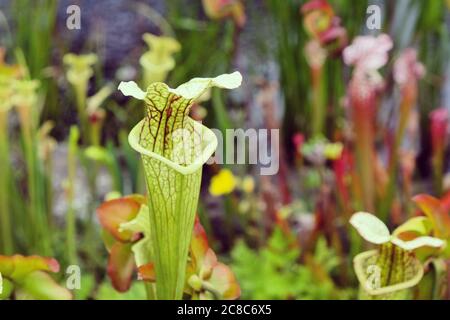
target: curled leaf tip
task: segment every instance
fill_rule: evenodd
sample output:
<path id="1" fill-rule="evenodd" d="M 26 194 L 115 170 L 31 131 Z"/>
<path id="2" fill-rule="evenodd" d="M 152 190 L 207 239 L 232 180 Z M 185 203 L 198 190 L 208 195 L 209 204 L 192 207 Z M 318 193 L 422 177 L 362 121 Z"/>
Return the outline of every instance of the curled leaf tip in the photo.
<path id="1" fill-rule="evenodd" d="M 225 74 L 218 76 L 214 78 L 195 78 L 186 83 L 181 85 L 175 89 L 170 89 L 169 91 L 186 99 L 196 99 L 202 95 L 206 90 L 212 87 L 216 87 L 226 89 L 233 89 L 237 88 L 241 85 L 242 81 L 242 75 L 237 71 L 230 74 Z"/>
<path id="2" fill-rule="evenodd" d="M 237 71 L 234 72 L 230 74 L 224 74 L 217 77 L 213 79 L 214 83 L 218 87 L 229 89 L 234 89 L 239 87 L 242 83 L 243 78 L 242 77 L 241 73 Z"/>
<path id="3" fill-rule="evenodd" d="M 47 261 L 49 268 L 50 271 L 56 273 L 60 271 L 60 266 L 57 260 L 53 258 L 48 258 Z"/>
<path id="4" fill-rule="evenodd" d="M 404 241 L 400 239 L 395 237 L 392 239 L 392 243 L 396 245 L 405 250 L 411 251 L 419 248 L 422 247 L 428 246 L 429 247 L 440 248 L 442 247 L 446 244 L 443 240 L 436 238 L 428 236 L 422 236 L 410 241 Z"/>
<path id="5" fill-rule="evenodd" d="M 142 90 L 139 87 L 134 81 L 128 81 L 126 82 L 121 82 L 119 85 L 118 89 L 126 96 L 131 96 L 135 98 L 140 100 L 144 100 L 146 93 Z"/>

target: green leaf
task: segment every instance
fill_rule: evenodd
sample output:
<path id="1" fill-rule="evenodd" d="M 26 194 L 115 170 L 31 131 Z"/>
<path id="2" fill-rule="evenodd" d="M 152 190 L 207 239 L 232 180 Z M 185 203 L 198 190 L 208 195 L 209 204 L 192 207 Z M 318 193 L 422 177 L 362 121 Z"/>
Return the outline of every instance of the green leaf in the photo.
<path id="1" fill-rule="evenodd" d="M 0 289 L 1 287 L 0 294 L 0 300 L 8 299 L 12 293 L 14 289 L 14 284 L 9 280 L 5 278 L 2 278 L 1 272 L 0 274 Z"/>
<path id="2" fill-rule="evenodd" d="M 132 250 L 134 254 L 136 265 L 139 267 L 153 261 L 151 251 L 152 250 L 151 243 L 150 229 L 149 212 L 148 206 L 144 205 L 143 204 L 136 218 L 128 222 L 121 224 L 119 229 L 123 232 L 127 231 L 134 234 L 141 233 L 143 234 L 143 238 L 139 240 L 132 246 Z"/>
<path id="3" fill-rule="evenodd" d="M 95 279 L 93 275 L 91 274 L 86 274 L 81 276 L 81 285 L 80 289 L 74 290 L 74 292 L 76 300 L 85 300 L 90 297 L 91 294 L 95 286 Z"/>
<path id="4" fill-rule="evenodd" d="M 46 258 L 38 256 L 29 256 L 15 255 L 10 257 L 8 256 L 0 256 L 0 273 L 2 273 L 3 277 L 7 277 L 11 279 L 15 282 L 21 283 L 28 274 L 35 271 L 42 271 L 59 272 L 59 266 L 58 262 L 54 259 L 50 258 Z"/>
<path id="5" fill-rule="evenodd" d="M 53 300 L 68 300 L 72 299 L 72 295 L 70 291 L 56 283 L 49 275 L 44 272 L 40 271 L 36 271 L 27 275 L 24 280 L 16 291 L 16 298 L 20 300 L 21 299 Z"/>
<path id="6" fill-rule="evenodd" d="M 102 229 L 101 231 L 101 235 L 104 245 L 109 253 L 112 247 L 115 243 L 117 241 L 115 237 L 105 229 Z"/>
<path id="7" fill-rule="evenodd" d="M 120 293 L 113 288 L 109 282 L 105 281 L 100 286 L 97 293 L 96 298 L 98 300 L 146 300 L 146 294 L 144 284 L 141 282 L 134 282 L 128 291 L 124 293 Z"/>
<path id="8" fill-rule="evenodd" d="M 388 242 L 390 239 L 390 233 L 386 225 L 379 219 L 375 216 L 369 213 L 363 212 L 357 212 L 350 218 L 350 223 L 366 241 L 376 244 L 380 244 Z"/>
<path id="9" fill-rule="evenodd" d="M 432 225 L 430 220 L 426 217 L 421 216 L 419 217 L 415 217 L 408 220 L 403 224 L 398 227 L 393 233 L 394 236 L 401 237 L 402 234 L 412 234 L 418 236 L 424 236 L 429 234 L 432 230 Z"/>
<path id="10" fill-rule="evenodd" d="M 126 292 L 130 287 L 132 278 L 135 267 L 134 257 L 131 249 L 132 245 L 131 243 L 126 243 L 116 242 L 112 247 L 110 253 L 107 270 L 108 274 L 115 289 L 120 292 Z"/>
<path id="11" fill-rule="evenodd" d="M 335 299 L 345 292 L 338 292 L 338 289 L 334 287 L 332 282 L 321 279 L 315 276 L 311 268 L 298 263 L 300 254 L 299 249 L 292 245 L 292 241 L 278 228 L 276 228 L 268 241 L 268 245 L 256 251 L 250 248 L 240 240 L 232 250 L 232 268 L 236 275 L 238 282 L 242 289 L 242 299 L 310 299 L 314 300 L 323 299 Z M 331 266 L 335 262 L 328 262 L 327 259 L 336 260 L 331 253 L 327 257 L 322 253 L 315 253 L 322 256 L 319 263 L 323 263 Z"/>

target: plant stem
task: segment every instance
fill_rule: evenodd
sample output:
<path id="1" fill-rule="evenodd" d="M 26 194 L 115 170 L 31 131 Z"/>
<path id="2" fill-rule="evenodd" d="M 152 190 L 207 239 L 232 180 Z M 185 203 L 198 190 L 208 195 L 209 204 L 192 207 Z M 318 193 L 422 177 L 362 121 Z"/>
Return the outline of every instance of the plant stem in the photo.
<path id="1" fill-rule="evenodd" d="M 374 207 L 374 177 L 375 179 L 373 168 L 374 155 L 373 144 L 374 139 L 373 126 L 372 122 L 374 118 L 367 114 L 367 110 L 362 106 L 354 106 L 353 110 L 354 112 L 354 120 L 353 122 L 356 135 L 356 147 L 357 169 L 360 177 L 364 210 L 373 211 Z"/>
<path id="2" fill-rule="evenodd" d="M 66 220 L 66 242 L 67 246 L 68 260 L 70 264 L 77 264 L 76 246 L 76 223 L 74 205 L 74 188 L 76 173 L 76 157 L 78 150 L 78 146 L 79 132 L 77 127 L 72 126 L 70 132 L 69 139 L 68 164 L 67 195 L 68 210 Z"/>
<path id="3" fill-rule="evenodd" d="M 50 228 L 54 226 L 53 207 L 53 175 L 52 177 L 53 171 L 53 160 L 51 156 L 47 159 L 47 160 L 45 164 L 46 180 L 45 184 L 46 184 L 46 190 L 47 199 L 46 197 L 47 207 L 47 220 L 49 224 Z"/>
<path id="4" fill-rule="evenodd" d="M 398 162 L 399 150 L 404 134 L 409 117 L 411 109 L 414 104 L 416 100 L 416 94 L 411 95 L 411 91 L 405 91 L 403 94 L 403 98 L 400 107 L 399 122 L 392 146 L 390 158 L 389 162 L 388 175 L 389 178 L 388 183 L 383 200 L 380 205 L 379 211 L 379 215 L 382 220 L 385 221 L 388 219 L 389 214 L 395 195 L 395 186 L 397 175 Z M 415 93 L 416 89 L 412 92 Z"/>
<path id="5" fill-rule="evenodd" d="M 432 158 L 433 174 L 434 189 L 436 194 L 439 196 L 441 196 L 443 192 L 443 165 L 444 153 L 444 149 L 439 149 L 441 150 L 436 151 Z"/>
<path id="6" fill-rule="evenodd" d="M 314 67 L 311 69 L 312 81 L 312 137 L 318 136 L 325 133 L 324 132 L 325 119 L 326 115 L 325 113 L 324 92 L 323 88 L 324 84 L 323 77 L 322 78 L 323 65 L 319 67 Z"/>
<path id="7" fill-rule="evenodd" d="M 36 133 L 37 117 L 33 109 L 35 106 L 24 105 L 17 107 L 20 119 L 21 128 L 28 179 L 29 211 L 31 226 L 32 226 L 31 247 L 35 247 L 37 251 L 44 255 L 51 256 L 51 246 L 50 233 L 48 229 L 47 214 L 45 204 L 45 187 L 43 182 L 40 162 L 38 158 L 37 149 Z"/>
<path id="8" fill-rule="evenodd" d="M 0 250 L 6 255 L 12 254 L 14 249 L 12 233 L 11 234 L 12 227 L 11 222 L 9 202 L 9 186 L 10 172 L 9 155 L 8 132 L 7 118 L 8 112 L 6 111 L 0 111 L 0 168 L 2 168 L 2 177 L 0 180 L 0 209 L 1 239 L 1 243 Z"/>
<path id="9" fill-rule="evenodd" d="M 82 131 L 82 136 L 84 144 L 89 145 L 91 142 L 91 137 L 90 132 L 89 123 L 86 111 L 87 101 L 87 83 L 79 83 L 74 87 L 75 91 L 77 111 L 80 123 L 81 133 Z"/>

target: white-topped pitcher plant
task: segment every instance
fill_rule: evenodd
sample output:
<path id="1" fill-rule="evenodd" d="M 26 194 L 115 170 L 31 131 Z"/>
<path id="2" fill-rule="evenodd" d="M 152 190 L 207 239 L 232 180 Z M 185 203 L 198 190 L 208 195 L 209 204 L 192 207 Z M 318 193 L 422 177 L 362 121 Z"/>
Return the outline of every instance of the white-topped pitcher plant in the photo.
<path id="1" fill-rule="evenodd" d="M 399 300 L 412 298 L 413 288 L 419 283 L 423 276 L 424 270 L 422 263 L 417 257 L 416 252 L 421 248 L 443 248 L 446 241 L 430 236 L 415 236 L 416 232 L 423 222 L 424 217 L 412 218 L 399 227 L 391 234 L 385 224 L 374 215 L 364 212 L 358 212 L 351 217 L 350 222 L 365 240 L 378 246 L 379 248 L 361 253 L 354 258 L 354 267 L 360 286 L 360 299 L 382 299 Z"/>
<path id="2" fill-rule="evenodd" d="M 151 254 L 154 258 L 156 278 L 156 295 L 158 299 L 181 299 L 185 283 L 186 265 L 200 190 L 202 167 L 216 150 L 218 142 L 212 130 L 195 121 L 189 117 L 189 111 L 195 100 L 212 87 L 231 89 L 239 87 L 243 79 L 239 72 L 231 73 L 212 78 L 196 78 L 174 89 L 161 82 L 151 84 L 144 93 L 134 82 L 122 82 L 118 88 L 123 94 L 143 101 L 146 108 L 146 117 L 134 127 L 129 135 L 129 143 L 141 155 L 145 171 L 148 194 L 148 202 L 150 222 Z"/>

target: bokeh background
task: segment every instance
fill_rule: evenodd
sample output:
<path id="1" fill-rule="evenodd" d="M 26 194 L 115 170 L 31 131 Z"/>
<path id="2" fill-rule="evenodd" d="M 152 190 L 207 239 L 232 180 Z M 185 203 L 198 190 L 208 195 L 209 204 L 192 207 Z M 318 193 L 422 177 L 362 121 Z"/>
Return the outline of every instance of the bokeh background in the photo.
<path id="1" fill-rule="evenodd" d="M 210 127 L 223 131 L 234 128 L 280 129 L 279 170 L 275 176 L 261 176 L 258 165 L 212 165 L 204 168 L 198 214 L 213 249 L 232 270 L 241 288 L 241 297 L 249 299 L 353 299 L 357 297 L 358 282 L 352 267 L 352 258 L 367 247 L 347 222 L 355 211 L 368 211 L 378 216 L 392 229 L 422 212 L 412 199 L 416 194 L 427 194 L 443 201 L 444 215 L 448 216 L 450 183 L 448 114 L 450 107 L 450 3 L 440 0 L 352 1 L 348 0 L 312 1 L 315 5 L 308 7 L 302 0 L 228 0 L 206 1 L 194 0 L 112 1 L 0 0 L 0 43 L 4 60 L 0 65 L 2 84 L 10 83 L 14 77 L 38 82 L 19 84 L 16 94 L 2 94 L 2 174 L 5 178 L 1 186 L 2 234 L 0 253 L 6 256 L 17 254 L 55 257 L 63 269 L 75 261 L 82 269 L 82 289 L 73 291 L 77 299 L 145 299 L 145 288 L 136 280 L 127 293 L 120 293 L 112 287 L 106 273 L 108 254 L 104 247 L 95 210 L 106 198 L 147 192 L 138 154 L 128 145 L 127 134 L 144 115 L 144 107 L 134 100 L 124 97 L 117 89 L 119 82 L 133 80 L 146 87 L 145 77 L 155 71 L 140 63 L 142 55 L 152 51 L 142 37 L 146 33 L 177 39 L 181 49 L 173 53 L 160 52 L 161 65 L 172 58 L 175 63 L 160 80 L 175 87 L 195 77 L 210 77 L 239 70 L 245 79 L 239 89 L 231 91 L 212 91 L 209 99 L 194 105 L 191 116 Z M 357 71 L 369 66 L 371 54 L 383 61 L 382 42 L 376 42 L 383 33 L 392 40 L 392 49 L 386 50 L 387 61 L 372 71 L 377 83 L 360 81 Z M 81 10 L 81 29 L 69 31 L 67 7 L 77 4 Z M 381 29 L 369 30 L 367 7 L 377 5 L 381 10 Z M 345 58 L 344 49 L 353 44 L 357 62 Z M 446 293 L 434 294 L 428 287 L 421 298 L 443 298 Z M 365 45 L 353 42 L 359 35 L 371 40 Z M 55 280 L 64 282 L 64 274 L 60 273 Z M 404 57 L 404 66 L 395 64 Z"/>

